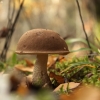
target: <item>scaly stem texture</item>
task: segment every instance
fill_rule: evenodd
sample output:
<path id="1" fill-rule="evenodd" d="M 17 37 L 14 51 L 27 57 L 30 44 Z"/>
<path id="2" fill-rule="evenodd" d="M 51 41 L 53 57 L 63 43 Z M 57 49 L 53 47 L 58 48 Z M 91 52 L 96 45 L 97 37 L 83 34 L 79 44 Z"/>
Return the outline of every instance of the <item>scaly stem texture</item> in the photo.
<path id="1" fill-rule="evenodd" d="M 42 85 L 48 84 L 49 85 L 50 84 L 50 80 L 48 75 L 47 72 L 47 65 L 48 55 L 44 54 L 46 55 L 41 54 L 43 55 L 37 55 L 37 59 L 34 67 L 33 74 L 33 85 L 40 86 L 44 86 Z"/>

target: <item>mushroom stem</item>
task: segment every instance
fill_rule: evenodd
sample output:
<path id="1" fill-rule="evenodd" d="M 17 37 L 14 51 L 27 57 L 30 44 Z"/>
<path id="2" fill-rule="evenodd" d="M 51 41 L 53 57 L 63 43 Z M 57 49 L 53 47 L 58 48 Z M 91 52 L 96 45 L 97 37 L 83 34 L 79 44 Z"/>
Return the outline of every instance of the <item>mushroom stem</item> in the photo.
<path id="1" fill-rule="evenodd" d="M 47 73 L 47 66 L 48 54 L 39 54 L 41 55 L 37 55 L 37 59 L 34 67 L 33 74 L 33 80 L 32 81 L 33 85 L 40 86 L 42 86 L 46 84 L 49 86 L 51 85 L 51 82 L 49 77 Z"/>

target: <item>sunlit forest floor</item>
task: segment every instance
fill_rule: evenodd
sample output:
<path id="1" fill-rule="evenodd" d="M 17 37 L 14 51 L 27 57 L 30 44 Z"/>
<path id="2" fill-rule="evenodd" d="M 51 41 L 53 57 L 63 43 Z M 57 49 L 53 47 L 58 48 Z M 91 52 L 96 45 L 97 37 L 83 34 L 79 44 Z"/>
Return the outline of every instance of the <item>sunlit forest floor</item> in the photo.
<path id="1" fill-rule="evenodd" d="M 0 94 L 2 94 L 0 97 L 3 100 L 7 99 L 5 98 L 9 98 L 8 100 L 14 99 L 19 100 L 19 99 L 26 100 L 32 100 L 33 97 L 34 99 L 35 100 L 52 100 L 50 99 L 57 100 L 95 100 L 100 100 L 100 71 L 99 73 L 100 67 L 100 57 L 96 55 L 91 56 L 90 58 L 86 56 L 84 57 L 77 57 L 69 58 L 74 54 L 69 54 L 68 56 L 64 56 L 50 55 L 48 59 L 47 67 L 49 76 L 52 83 L 52 89 L 48 88 L 44 85 L 43 87 L 36 87 L 32 86 L 31 81 L 32 83 L 32 73 L 34 69 L 34 64 L 35 60 L 24 58 L 19 60 L 16 54 L 14 53 L 11 58 L 10 58 L 5 62 L 7 63 L 0 62 L 0 86 L 1 89 Z"/>

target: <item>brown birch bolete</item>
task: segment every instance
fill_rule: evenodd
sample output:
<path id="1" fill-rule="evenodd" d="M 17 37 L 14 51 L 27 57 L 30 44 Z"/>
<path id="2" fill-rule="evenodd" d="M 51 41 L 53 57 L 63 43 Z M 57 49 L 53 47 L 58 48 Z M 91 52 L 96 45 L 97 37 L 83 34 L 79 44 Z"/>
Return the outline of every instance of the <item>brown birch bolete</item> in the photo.
<path id="1" fill-rule="evenodd" d="M 45 29 L 35 29 L 31 30 L 22 35 L 18 42 L 17 47 L 16 53 L 21 54 L 28 54 L 33 55 L 33 54 L 37 55 L 37 57 L 34 68 L 33 73 L 33 77 L 32 84 L 35 85 L 42 86 L 46 84 L 49 86 L 51 85 L 51 82 L 49 77 L 47 73 L 47 66 L 48 54 L 68 54 L 69 52 L 68 48 L 65 42 L 61 36 L 57 33 L 51 30 Z"/>

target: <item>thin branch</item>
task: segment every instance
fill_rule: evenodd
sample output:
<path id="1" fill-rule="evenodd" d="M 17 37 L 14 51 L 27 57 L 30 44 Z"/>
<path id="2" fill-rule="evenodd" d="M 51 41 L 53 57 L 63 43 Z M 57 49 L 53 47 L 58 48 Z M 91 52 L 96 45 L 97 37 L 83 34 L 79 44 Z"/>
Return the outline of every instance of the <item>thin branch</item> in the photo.
<path id="1" fill-rule="evenodd" d="M 7 19 L 8 17 L 8 22 L 7 27 L 9 25 L 10 19 L 10 12 L 11 8 L 10 10 L 11 0 L 9 0 L 8 5 L 8 14 Z"/>
<path id="2" fill-rule="evenodd" d="M 79 6 L 79 1 L 77 0 L 76 1 L 79 13 L 80 18 L 82 23 L 83 30 L 86 38 L 87 43 L 89 48 L 91 49 L 91 45 L 90 45 L 88 37 L 86 32 L 85 27 L 82 16 L 81 11 L 80 4 Z M 92 50 L 90 50 L 90 54 L 92 54 Z"/>
<path id="3" fill-rule="evenodd" d="M 24 0 L 20 3 L 20 5 L 19 9 L 15 17 L 15 19 L 12 25 L 10 23 L 11 27 L 10 25 L 11 30 L 10 28 L 9 33 L 7 37 L 6 38 L 5 44 L 1 54 L 0 57 L 1 59 L 5 61 L 8 49 L 9 49 L 10 44 L 11 40 L 15 27 L 16 24 L 18 19 L 23 6 L 24 2 Z M 12 13 L 12 15 L 13 15 L 13 14 Z"/>
<path id="4" fill-rule="evenodd" d="M 13 8 L 11 16 L 11 19 L 13 19 L 15 11 L 15 0 L 12 0 L 13 4 Z"/>
<path id="5" fill-rule="evenodd" d="M 23 0 L 20 5 L 19 11 L 18 12 L 15 18 L 12 28 L 14 28 L 18 19 L 23 6 L 24 2 L 24 0 Z"/>

